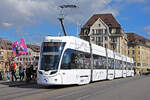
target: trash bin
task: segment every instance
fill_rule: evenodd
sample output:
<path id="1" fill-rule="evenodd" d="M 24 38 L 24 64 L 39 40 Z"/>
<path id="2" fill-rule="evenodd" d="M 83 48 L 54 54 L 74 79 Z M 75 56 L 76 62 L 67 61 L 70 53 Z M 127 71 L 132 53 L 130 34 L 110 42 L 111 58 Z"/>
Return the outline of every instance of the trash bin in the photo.
<path id="1" fill-rule="evenodd" d="M 0 70 L 0 80 L 2 80 L 2 72 Z"/>

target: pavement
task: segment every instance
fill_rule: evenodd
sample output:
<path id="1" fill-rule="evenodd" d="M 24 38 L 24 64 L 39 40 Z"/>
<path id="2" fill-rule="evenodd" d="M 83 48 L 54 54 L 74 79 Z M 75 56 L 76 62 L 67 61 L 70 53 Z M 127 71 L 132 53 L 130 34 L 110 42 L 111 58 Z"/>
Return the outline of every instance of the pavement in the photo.
<path id="1" fill-rule="evenodd" d="M 28 85 L 36 84 L 36 81 L 34 80 L 29 81 L 31 82 L 21 81 L 13 81 L 15 82 L 9 81 L 5 81 L 1 80 L 3 81 L 0 80 L 0 88 L 14 87 L 22 86 L 27 85 Z"/>

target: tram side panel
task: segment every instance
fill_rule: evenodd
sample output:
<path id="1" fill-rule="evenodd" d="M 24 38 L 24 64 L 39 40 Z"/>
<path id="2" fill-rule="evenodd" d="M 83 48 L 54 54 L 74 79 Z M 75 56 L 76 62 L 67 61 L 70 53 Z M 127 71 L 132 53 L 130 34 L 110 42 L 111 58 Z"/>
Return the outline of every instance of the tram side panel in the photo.
<path id="1" fill-rule="evenodd" d="M 93 68 L 92 81 L 106 80 L 106 77 L 107 71 L 105 63 L 106 61 L 106 57 L 94 54 L 93 55 Z"/>

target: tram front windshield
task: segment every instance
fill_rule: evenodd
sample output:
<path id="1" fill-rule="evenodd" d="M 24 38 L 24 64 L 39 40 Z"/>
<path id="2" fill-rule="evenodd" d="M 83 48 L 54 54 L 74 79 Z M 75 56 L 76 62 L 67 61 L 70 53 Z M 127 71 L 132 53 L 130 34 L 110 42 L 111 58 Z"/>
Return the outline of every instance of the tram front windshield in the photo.
<path id="1" fill-rule="evenodd" d="M 53 70 L 57 70 L 58 68 L 58 66 L 61 54 L 62 54 L 62 51 L 64 47 L 65 43 L 59 42 L 44 42 L 42 46 L 41 63 L 40 61 L 40 70 L 45 70 L 46 71 Z"/>

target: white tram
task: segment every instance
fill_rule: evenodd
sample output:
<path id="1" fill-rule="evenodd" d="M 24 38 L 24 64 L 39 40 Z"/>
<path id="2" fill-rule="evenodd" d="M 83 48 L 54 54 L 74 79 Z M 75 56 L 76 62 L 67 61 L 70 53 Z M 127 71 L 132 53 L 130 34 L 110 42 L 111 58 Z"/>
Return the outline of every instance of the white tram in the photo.
<path id="1" fill-rule="evenodd" d="M 106 49 L 100 46 L 94 45 L 96 44 L 91 44 L 92 49 L 92 53 L 93 59 L 91 59 L 90 47 L 89 42 L 83 40 L 72 36 L 56 37 L 48 36 L 46 37 L 45 37 L 44 41 L 41 46 L 41 50 L 39 64 L 37 75 L 37 83 L 41 85 L 65 85 L 78 84 L 78 85 L 91 83 L 89 82 L 94 81 L 104 80 L 108 79 L 111 80 L 115 78 L 119 78 L 123 77 L 134 76 L 133 65 L 133 59 L 119 54 L 114 52 L 111 50 L 107 49 L 108 55 L 108 68 L 107 66 L 106 53 Z M 94 65 L 93 66 L 93 67 L 90 66 Z"/>

